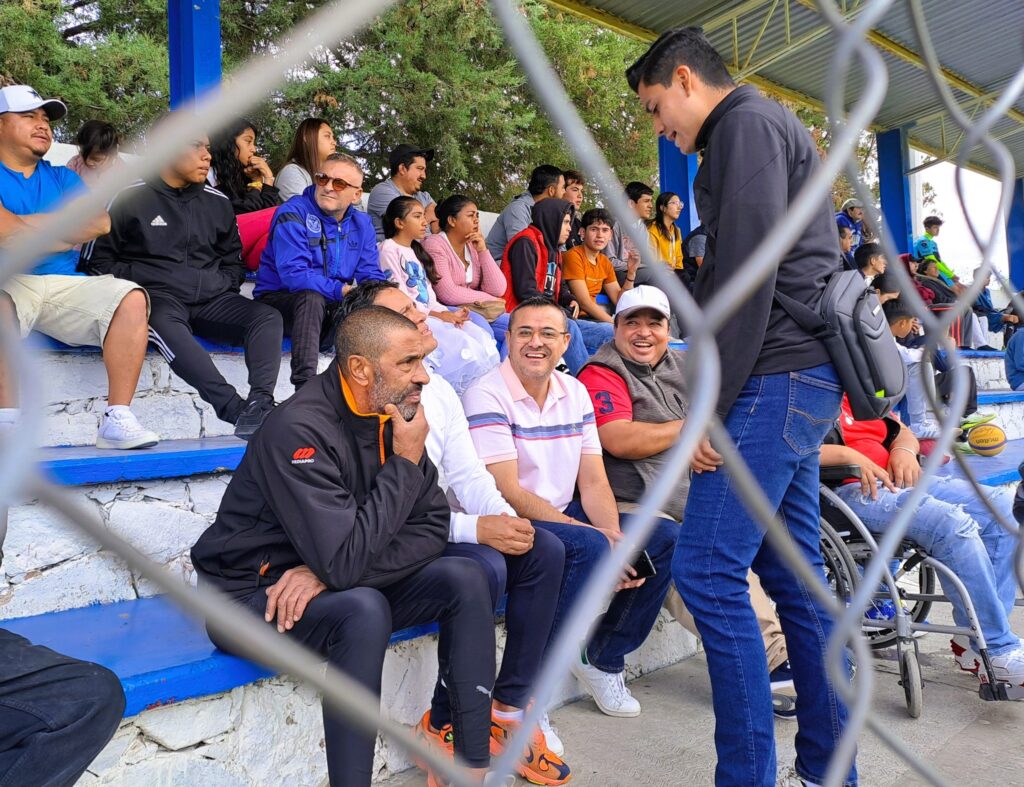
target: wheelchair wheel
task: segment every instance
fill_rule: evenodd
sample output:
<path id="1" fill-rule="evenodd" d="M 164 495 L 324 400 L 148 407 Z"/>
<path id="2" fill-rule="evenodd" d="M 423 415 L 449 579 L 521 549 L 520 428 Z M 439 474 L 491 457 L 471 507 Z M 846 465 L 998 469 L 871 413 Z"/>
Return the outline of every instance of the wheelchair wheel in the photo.
<path id="1" fill-rule="evenodd" d="M 847 604 L 853 595 L 858 577 L 856 564 L 846 545 L 837 532 L 825 519 L 820 519 L 820 547 L 827 582 L 833 593 L 842 604 Z"/>
<path id="2" fill-rule="evenodd" d="M 912 647 L 902 648 L 900 655 L 900 681 L 904 690 L 907 709 L 910 716 L 915 719 L 920 717 L 923 709 L 923 689 L 921 673 L 916 648 Z"/>
<path id="3" fill-rule="evenodd" d="M 907 594 L 933 595 L 936 589 L 936 575 L 934 569 L 922 563 L 919 553 L 912 552 L 908 558 L 902 561 L 894 576 L 901 601 L 912 622 L 919 623 L 926 620 L 933 603 L 927 600 L 911 600 L 906 598 Z M 865 628 L 864 633 L 871 648 L 882 649 L 890 647 L 896 642 L 897 634 L 893 629 L 875 629 Z M 863 573 L 863 569 L 871 555 L 865 543 L 849 544 L 851 559 L 856 563 L 858 579 Z M 880 616 L 891 618 L 894 612 L 892 602 L 885 598 L 884 604 L 875 606 L 881 612 Z"/>

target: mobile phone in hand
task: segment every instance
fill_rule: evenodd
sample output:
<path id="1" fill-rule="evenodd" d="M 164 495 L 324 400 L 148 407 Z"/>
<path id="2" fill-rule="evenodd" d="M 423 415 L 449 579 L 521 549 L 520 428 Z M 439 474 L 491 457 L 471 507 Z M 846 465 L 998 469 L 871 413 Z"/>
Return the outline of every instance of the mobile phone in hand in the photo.
<path id="1" fill-rule="evenodd" d="M 655 567 L 647 551 L 643 550 L 634 561 L 632 565 L 637 574 L 632 579 L 643 579 L 655 576 L 657 572 Z"/>

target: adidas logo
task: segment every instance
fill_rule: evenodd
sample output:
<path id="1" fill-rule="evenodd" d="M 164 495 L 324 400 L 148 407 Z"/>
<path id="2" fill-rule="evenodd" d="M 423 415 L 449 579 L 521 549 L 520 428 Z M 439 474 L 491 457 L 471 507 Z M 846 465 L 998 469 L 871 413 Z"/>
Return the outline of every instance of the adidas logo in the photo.
<path id="1" fill-rule="evenodd" d="M 167 227 L 167 222 L 159 214 L 150 222 L 150 226 L 157 227 Z"/>

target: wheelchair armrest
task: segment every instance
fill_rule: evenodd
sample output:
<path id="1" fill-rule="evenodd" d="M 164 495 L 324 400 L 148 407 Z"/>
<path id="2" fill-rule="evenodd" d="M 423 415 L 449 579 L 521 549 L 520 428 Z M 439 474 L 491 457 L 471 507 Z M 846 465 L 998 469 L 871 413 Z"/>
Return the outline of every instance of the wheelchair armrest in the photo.
<path id="1" fill-rule="evenodd" d="M 821 466 L 819 470 L 819 477 L 821 482 L 828 484 L 838 484 L 850 478 L 860 478 L 862 474 L 860 466 L 856 465 L 836 465 L 832 466 Z"/>

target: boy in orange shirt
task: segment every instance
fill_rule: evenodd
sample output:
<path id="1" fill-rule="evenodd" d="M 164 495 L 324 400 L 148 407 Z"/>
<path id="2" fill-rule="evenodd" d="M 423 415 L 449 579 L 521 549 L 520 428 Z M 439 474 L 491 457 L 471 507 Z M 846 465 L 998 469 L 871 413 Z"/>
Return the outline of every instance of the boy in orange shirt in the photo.
<path id="1" fill-rule="evenodd" d="M 603 290 L 614 307 L 622 291 L 632 289 L 640 259 L 634 251 L 628 259 L 626 277 L 621 288 L 618 283 L 613 265 L 603 251 L 611 240 L 615 221 L 607 210 L 596 208 L 584 213 L 581 220 L 583 243 L 563 253 L 563 277 L 580 308 L 579 318 L 612 323 L 612 317 L 595 299 Z"/>

